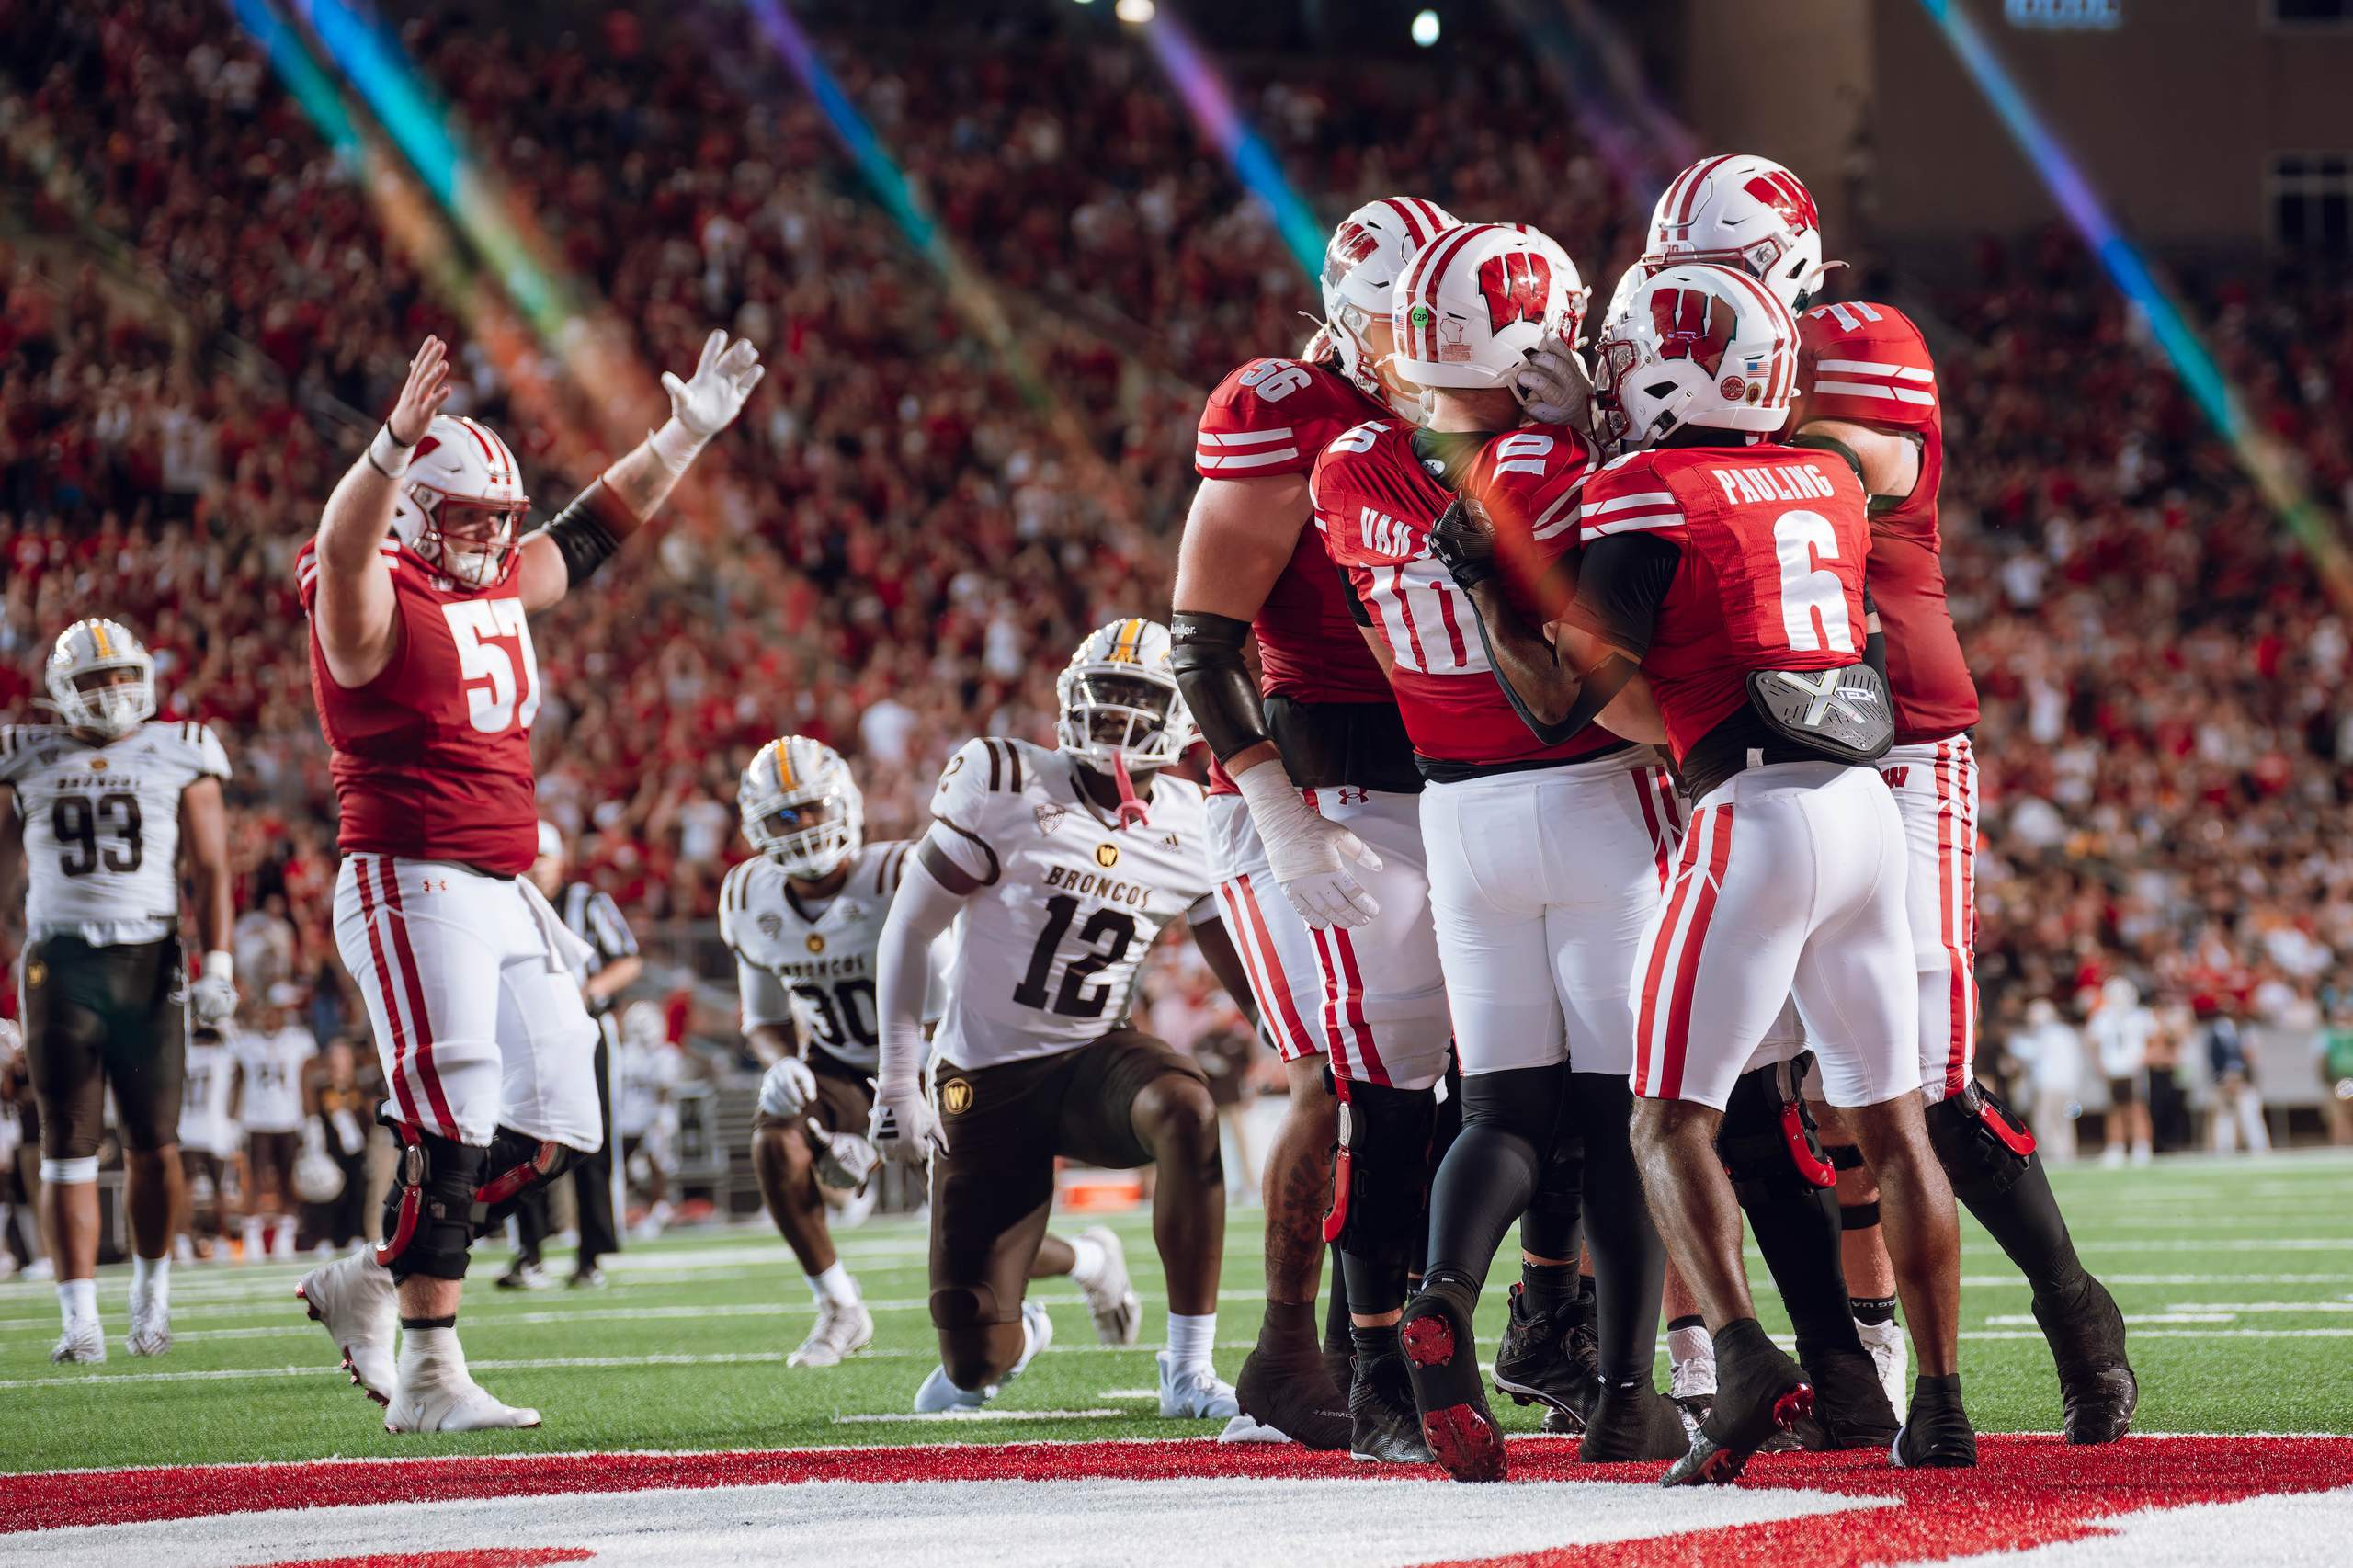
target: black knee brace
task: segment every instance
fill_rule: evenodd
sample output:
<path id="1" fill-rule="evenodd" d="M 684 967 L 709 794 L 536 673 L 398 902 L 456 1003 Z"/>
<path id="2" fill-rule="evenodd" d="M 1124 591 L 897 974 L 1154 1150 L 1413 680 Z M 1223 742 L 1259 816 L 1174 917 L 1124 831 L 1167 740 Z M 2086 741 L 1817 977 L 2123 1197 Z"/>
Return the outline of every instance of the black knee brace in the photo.
<path id="1" fill-rule="evenodd" d="M 1718 1153 L 1744 1207 L 1796 1192 L 1807 1194 L 1836 1186 L 1834 1157 L 1821 1144 L 1814 1122 L 1797 1089 L 1809 1059 L 1802 1055 L 1796 1060 L 1746 1072 L 1738 1077 L 1729 1097 L 1716 1141 Z"/>
<path id="2" fill-rule="evenodd" d="M 1347 1254 L 1382 1264 L 1405 1264 L 1411 1256 L 1413 1237 L 1420 1226 L 1429 1174 L 1430 1150 L 1436 1124 L 1435 1096 L 1431 1089 L 1407 1090 L 1367 1083 L 1341 1084 L 1332 1203 L 1324 1221 L 1324 1237 Z"/>
<path id="3" fill-rule="evenodd" d="M 414 1276 L 456 1280 L 465 1277 L 472 1235 L 475 1198 L 489 1159 L 488 1149 L 464 1144 L 407 1124 L 391 1123 L 402 1145 L 397 1176 L 386 1198 L 383 1243 L 376 1248 L 377 1261 L 390 1271 L 396 1282 Z"/>
<path id="4" fill-rule="evenodd" d="M 486 1153 L 485 1176 L 474 1198 L 473 1220 L 477 1235 L 496 1229 L 513 1213 L 526 1194 L 569 1169 L 581 1155 L 574 1149 L 499 1127 Z"/>
<path id="5" fill-rule="evenodd" d="M 1991 1196 L 2005 1192 L 2025 1174 L 2037 1145 L 2030 1132 L 1992 1092 L 1973 1084 L 1926 1108 L 1925 1119 L 1930 1143 L 1954 1187 Z"/>

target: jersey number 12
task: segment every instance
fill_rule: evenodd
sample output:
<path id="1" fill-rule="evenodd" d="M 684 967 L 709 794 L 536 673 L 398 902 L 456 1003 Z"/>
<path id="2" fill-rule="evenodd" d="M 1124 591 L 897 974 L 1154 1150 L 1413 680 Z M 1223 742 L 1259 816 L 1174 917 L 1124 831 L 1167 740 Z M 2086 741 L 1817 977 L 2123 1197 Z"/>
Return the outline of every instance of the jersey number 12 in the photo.
<path id="1" fill-rule="evenodd" d="M 1093 949 L 1072 959 L 1049 1010 L 1064 1017 L 1095 1017 L 1105 1013 L 1110 989 L 1108 984 L 1086 989 L 1086 982 L 1124 958 L 1135 936 L 1135 920 L 1128 912 L 1101 908 L 1079 928 L 1078 937 Z M 1047 901 L 1048 922 L 1038 939 L 1025 977 L 1013 993 L 1014 1001 L 1023 1006 L 1048 1011 L 1047 982 L 1060 944 L 1076 915 L 1079 901 L 1064 893 Z"/>

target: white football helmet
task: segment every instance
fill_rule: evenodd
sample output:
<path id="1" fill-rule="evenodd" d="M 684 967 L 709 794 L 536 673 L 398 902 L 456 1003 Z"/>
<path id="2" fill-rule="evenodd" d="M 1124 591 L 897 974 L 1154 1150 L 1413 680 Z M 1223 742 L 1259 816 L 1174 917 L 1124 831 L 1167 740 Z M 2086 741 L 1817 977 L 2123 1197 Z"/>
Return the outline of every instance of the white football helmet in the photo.
<path id="1" fill-rule="evenodd" d="M 620 1027 L 622 1041 L 625 1046 L 642 1049 L 660 1048 L 667 1043 L 667 1021 L 663 1006 L 653 1001 L 642 999 L 631 1003 L 622 1011 Z"/>
<path id="2" fill-rule="evenodd" d="M 762 747 L 742 775 L 738 801 L 743 832 L 747 841 L 795 880 L 814 881 L 827 876 L 858 853 L 863 843 L 863 799 L 847 762 L 834 748 L 810 737 L 787 734 Z"/>
<path id="3" fill-rule="evenodd" d="M 1606 326 L 1597 352 L 1597 401 L 1612 436 L 1631 449 L 1648 448 L 1686 425 L 1753 432 L 1778 431 L 1787 421 L 1793 396 L 1798 352 L 1797 321 L 1780 299 L 1745 271 L 1720 265 L 1688 264 L 1667 267 L 1634 289 L 1620 315 Z"/>
<path id="4" fill-rule="evenodd" d="M 1818 288 L 1833 263 L 1824 264 L 1817 206 L 1805 186 L 1785 166 L 1754 154 L 1727 154 L 1704 158 L 1678 174 L 1660 198 L 1652 215 L 1643 263 L 1651 273 L 1688 261 L 1739 267 L 1765 283 L 1794 312 Z"/>
<path id="5" fill-rule="evenodd" d="M 1588 291 L 1565 252 L 1545 234 L 1524 224 L 1491 223 L 1456 228 L 1427 246 L 1398 281 L 1392 296 L 1392 358 L 1398 373 L 1419 387 L 1469 390 L 1510 386 L 1531 353 L 1549 339 L 1574 347 L 1581 337 Z"/>
<path id="6" fill-rule="evenodd" d="M 46 684 L 51 705 L 69 726 L 89 730 L 115 739 L 128 733 L 154 714 L 157 707 L 153 658 L 137 638 L 116 620 L 93 618 L 75 622 L 58 636 L 47 663 Z M 110 678 L 121 671 L 132 672 L 129 681 Z"/>
<path id="7" fill-rule="evenodd" d="M 1380 380 L 1379 367 L 1390 351 L 1373 334 L 1388 326 L 1393 286 L 1426 244 L 1440 232 L 1459 226 L 1457 219 L 1435 203 L 1419 198 L 1392 197 L 1369 201 L 1337 224 L 1328 243 L 1320 282 L 1325 312 L 1323 334 L 1311 342 L 1311 351 L 1320 344 L 1337 356 L 1342 372 L 1369 397 L 1396 406 L 1400 398 Z M 1400 405 L 1397 412 L 1411 418 L 1414 409 Z"/>
<path id="8" fill-rule="evenodd" d="M 515 458 L 501 437 L 470 417 L 443 415 L 434 417 L 398 485 L 392 527 L 403 542 L 449 578 L 466 586 L 480 588 L 502 580 L 515 557 L 529 506 Z"/>
<path id="9" fill-rule="evenodd" d="M 1108 771 L 1117 757 L 1131 773 L 1160 769 L 1176 762 L 1195 737 L 1194 725 L 1173 673 L 1171 634 L 1162 623 L 1142 618 L 1124 618 L 1099 627 L 1084 640 L 1058 678 L 1057 749 Z"/>

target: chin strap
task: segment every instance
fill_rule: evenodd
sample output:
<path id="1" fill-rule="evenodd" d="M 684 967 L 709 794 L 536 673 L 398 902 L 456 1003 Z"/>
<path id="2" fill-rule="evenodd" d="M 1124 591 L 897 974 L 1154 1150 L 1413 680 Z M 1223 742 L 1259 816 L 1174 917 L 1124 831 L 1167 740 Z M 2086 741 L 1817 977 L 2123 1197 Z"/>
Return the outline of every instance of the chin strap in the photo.
<path id="1" fill-rule="evenodd" d="M 1123 753 L 1115 751 L 1112 756 L 1112 773 L 1120 796 L 1116 813 L 1119 829 L 1122 832 L 1131 826 L 1148 826 L 1148 810 L 1134 791 Z"/>

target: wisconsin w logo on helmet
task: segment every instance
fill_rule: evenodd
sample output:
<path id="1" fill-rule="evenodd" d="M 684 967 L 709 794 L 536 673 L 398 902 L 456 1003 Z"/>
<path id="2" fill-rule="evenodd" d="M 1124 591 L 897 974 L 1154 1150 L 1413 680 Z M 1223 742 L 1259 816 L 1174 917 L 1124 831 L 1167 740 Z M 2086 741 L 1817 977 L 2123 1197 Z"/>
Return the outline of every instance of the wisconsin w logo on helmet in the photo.
<path id="1" fill-rule="evenodd" d="M 1552 271 L 1548 258 L 1540 253 L 1516 251 L 1490 256 L 1479 267 L 1477 278 L 1487 306 L 1491 331 L 1500 332 L 1506 326 L 1518 322 L 1544 322 L 1551 290 Z"/>
<path id="2" fill-rule="evenodd" d="M 1654 292 L 1650 306 L 1658 335 L 1659 358 L 1689 359 L 1713 376 L 1719 369 L 1734 330 L 1733 311 L 1722 298 L 1696 289 Z"/>

